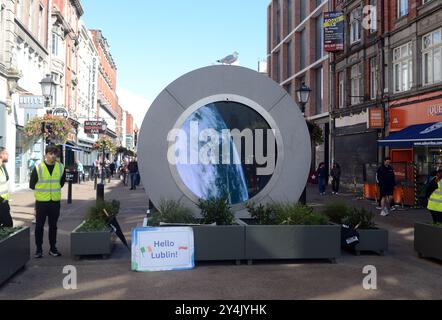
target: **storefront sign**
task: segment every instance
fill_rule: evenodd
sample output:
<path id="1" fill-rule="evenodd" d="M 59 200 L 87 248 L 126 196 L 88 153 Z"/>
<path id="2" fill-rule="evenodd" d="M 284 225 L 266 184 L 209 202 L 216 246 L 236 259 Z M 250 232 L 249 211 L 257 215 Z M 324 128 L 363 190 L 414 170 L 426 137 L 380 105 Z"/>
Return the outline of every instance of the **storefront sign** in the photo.
<path id="1" fill-rule="evenodd" d="M 103 129 L 103 122 L 101 121 L 85 121 L 84 126 L 84 130 L 85 134 L 104 134 L 105 132 Z"/>
<path id="2" fill-rule="evenodd" d="M 434 99 L 435 100 L 426 101 L 390 109 L 390 127 L 391 131 L 398 131 L 415 124 L 420 124 L 438 122 L 442 122 L 442 98 Z M 421 97 L 422 99 L 426 97 Z"/>
<path id="3" fill-rule="evenodd" d="M 57 107 L 52 111 L 52 115 L 64 118 L 69 118 L 69 114 L 67 110 L 66 109 L 61 107 Z"/>
<path id="4" fill-rule="evenodd" d="M 324 30 L 324 50 L 328 52 L 333 52 L 340 51 L 344 50 L 344 16 L 343 12 L 324 12 L 324 25 L 323 23 Z"/>
<path id="5" fill-rule="evenodd" d="M 382 108 L 372 108 L 368 109 L 368 117 L 367 128 L 372 129 L 383 129 L 384 125 L 384 121 L 383 110 Z"/>
<path id="6" fill-rule="evenodd" d="M 33 109 L 43 109 L 45 106 L 45 98 L 42 96 L 33 96 L 30 95 L 26 96 L 19 96 L 19 106 L 20 108 Z"/>
<path id="7" fill-rule="evenodd" d="M 160 271 L 185 270 L 194 268 L 194 242 L 193 229 L 189 227 L 166 227 L 162 228 L 137 228 L 132 230 L 132 270 L 141 272 L 152 271 Z"/>

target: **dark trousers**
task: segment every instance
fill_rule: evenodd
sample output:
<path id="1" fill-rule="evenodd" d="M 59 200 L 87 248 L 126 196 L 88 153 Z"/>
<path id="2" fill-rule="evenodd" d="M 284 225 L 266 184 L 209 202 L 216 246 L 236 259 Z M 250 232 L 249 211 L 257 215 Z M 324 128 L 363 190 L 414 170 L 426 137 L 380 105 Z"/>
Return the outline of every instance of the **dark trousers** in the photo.
<path id="1" fill-rule="evenodd" d="M 429 210 L 432 216 L 434 224 L 435 223 L 442 223 L 442 212 L 435 211 Z"/>
<path id="2" fill-rule="evenodd" d="M 13 227 L 13 221 L 11 217 L 10 211 L 10 207 L 8 201 L 2 201 L 4 202 L 0 203 L 0 227 Z"/>
<path id="3" fill-rule="evenodd" d="M 332 179 L 332 188 L 333 192 L 339 192 L 340 183 L 340 179 L 339 178 L 336 178 Z"/>
<path id="4" fill-rule="evenodd" d="M 137 173 L 130 173 L 131 183 L 131 189 L 136 189 L 136 183 L 137 177 Z"/>
<path id="5" fill-rule="evenodd" d="M 51 249 L 55 249 L 57 240 L 57 224 L 60 214 L 60 209 L 61 205 L 60 202 L 36 202 L 36 218 L 35 237 L 35 241 L 37 250 L 42 250 L 44 230 L 44 228 L 46 221 L 46 217 L 48 217 L 49 229 L 49 241 Z"/>
<path id="6" fill-rule="evenodd" d="M 319 177 L 318 182 L 319 180 L 319 190 L 321 194 L 324 193 L 325 193 L 326 189 L 326 179 L 322 177 Z"/>

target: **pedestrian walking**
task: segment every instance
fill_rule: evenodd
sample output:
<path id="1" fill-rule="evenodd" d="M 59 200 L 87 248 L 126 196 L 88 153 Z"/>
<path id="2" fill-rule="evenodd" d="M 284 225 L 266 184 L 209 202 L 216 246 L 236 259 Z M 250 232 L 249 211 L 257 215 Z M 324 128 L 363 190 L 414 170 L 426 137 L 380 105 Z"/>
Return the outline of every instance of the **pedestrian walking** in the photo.
<path id="1" fill-rule="evenodd" d="M 80 185 L 82 178 L 84 182 L 84 168 L 82 163 L 78 160 L 76 161 L 77 163 L 77 168 L 78 178 L 78 182 Z"/>
<path id="2" fill-rule="evenodd" d="M 319 189 L 320 195 L 326 195 L 326 186 L 327 174 L 327 170 L 324 162 L 323 162 L 319 164 L 316 175 L 318 177 Z"/>
<path id="3" fill-rule="evenodd" d="M 339 194 L 340 182 L 341 173 L 341 169 L 340 165 L 336 162 L 334 162 L 333 165 L 333 167 L 331 171 L 332 183 L 332 194 L 336 194 L 337 195 Z"/>
<path id="4" fill-rule="evenodd" d="M 9 176 L 5 164 L 9 161 L 9 156 L 8 152 L 4 147 L 0 147 L 0 227 L 13 227 L 13 221 L 10 212 L 10 207 L 9 202 L 10 198 L 9 189 Z"/>
<path id="5" fill-rule="evenodd" d="M 62 256 L 56 247 L 57 239 L 57 225 L 60 214 L 61 202 L 61 192 L 66 180 L 65 166 L 56 160 L 60 150 L 54 146 L 48 146 L 46 149 L 44 162 L 38 165 L 31 174 L 30 189 L 34 190 L 34 194 L 36 202 L 36 216 L 35 239 L 36 248 L 35 258 L 43 258 L 43 245 L 44 227 L 48 217 L 49 229 L 49 238 L 50 248 L 49 255 L 56 257 Z"/>
<path id="6" fill-rule="evenodd" d="M 130 174 L 131 182 L 131 186 L 130 190 L 136 190 L 137 177 L 138 173 L 138 164 L 135 158 L 134 157 L 130 163 L 129 162 L 128 169 Z"/>
<path id="7" fill-rule="evenodd" d="M 390 206 L 393 200 L 394 189 L 396 185 L 395 175 L 393 167 L 391 165 L 391 158 L 387 157 L 382 165 L 378 168 L 376 176 L 378 184 L 380 188 L 381 208 L 381 215 L 385 216 L 389 215 L 391 211 L 396 210 Z"/>
<path id="8" fill-rule="evenodd" d="M 114 176 L 116 167 L 115 166 L 115 162 L 113 162 L 109 164 L 109 168 L 111 177 L 113 178 Z"/>
<path id="9" fill-rule="evenodd" d="M 436 175 L 429 183 L 426 194 L 428 201 L 427 209 L 428 209 L 433 219 L 433 223 L 442 223 L 442 169 L 438 170 Z"/>

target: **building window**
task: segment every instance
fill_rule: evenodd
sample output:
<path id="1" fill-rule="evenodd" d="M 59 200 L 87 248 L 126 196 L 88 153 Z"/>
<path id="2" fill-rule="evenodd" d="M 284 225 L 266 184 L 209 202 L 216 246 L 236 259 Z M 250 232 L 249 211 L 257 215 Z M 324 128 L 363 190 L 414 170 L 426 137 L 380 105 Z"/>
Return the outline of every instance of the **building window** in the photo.
<path id="1" fill-rule="evenodd" d="M 377 31 L 377 0 L 371 0 L 370 3 L 371 7 L 370 8 L 370 32 L 373 33 Z"/>
<path id="2" fill-rule="evenodd" d="M 423 44 L 422 46 L 423 74 L 423 84 L 426 85 L 436 83 L 442 81 L 442 29 L 440 29 L 423 36 L 422 40 Z"/>
<path id="3" fill-rule="evenodd" d="M 52 34 L 52 54 L 56 56 L 58 56 L 59 50 L 59 37 L 54 31 Z"/>
<path id="4" fill-rule="evenodd" d="M 288 79 L 291 75 L 292 76 L 293 71 L 292 64 L 292 41 L 291 41 L 286 44 L 286 71 L 287 77 Z"/>
<path id="5" fill-rule="evenodd" d="M 360 103 L 362 94 L 361 93 L 362 72 L 361 67 L 362 69 L 362 64 L 355 64 L 351 69 L 350 79 L 351 91 L 351 105 L 355 105 Z"/>
<path id="6" fill-rule="evenodd" d="M 33 28 L 34 21 L 33 20 L 34 17 L 33 6 L 34 1 L 33 0 L 29 0 L 29 14 L 28 25 L 28 29 L 32 32 L 34 31 Z"/>
<path id="7" fill-rule="evenodd" d="M 306 30 L 305 28 L 301 31 L 300 38 L 300 56 L 299 54 L 300 60 L 300 70 L 303 70 L 307 65 L 307 49 L 306 40 L 307 42 L 306 34 Z"/>
<path id="8" fill-rule="evenodd" d="M 412 84 L 412 51 L 411 42 L 408 43 L 393 50 L 393 74 L 394 88 L 394 92 L 401 92 L 406 91 L 410 89 Z"/>
<path id="9" fill-rule="evenodd" d="M 397 0 L 397 17 L 400 18 L 404 16 L 408 15 L 408 0 Z"/>
<path id="10" fill-rule="evenodd" d="M 323 48 L 323 17 L 321 14 L 316 20 L 316 41 L 315 50 L 316 60 L 318 60 L 322 58 L 324 53 Z"/>
<path id="11" fill-rule="evenodd" d="M 300 0 L 300 10 L 299 8 L 300 16 L 300 22 L 302 22 L 307 16 L 307 0 Z"/>
<path id="12" fill-rule="evenodd" d="M 41 42 L 43 42 L 43 36 L 42 38 L 43 32 L 43 22 L 44 16 L 43 18 L 44 8 L 41 6 L 39 6 L 38 26 L 38 40 Z"/>
<path id="13" fill-rule="evenodd" d="M 316 114 L 321 114 L 323 110 L 322 108 L 323 104 L 323 88 L 323 67 L 316 69 L 316 110 Z"/>
<path id="14" fill-rule="evenodd" d="M 370 59 L 370 96 L 372 100 L 375 100 L 377 97 L 377 61 L 376 57 Z"/>
<path id="15" fill-rule="evenodd" d="M 352 44 L 361 40 L 361 19 L 360 8 L 356 8 L 351 12 L 350 19 L 350 43 Z"/>
<path id="16" fill-rule="evenodd" d="M 288 29 L 288 33 L 290 33 L 291 32 L 293 28 L 292 21 L 292 0 L 286 0 L 287 23 Z"/>
<path id="17" fill-rule="evenodd" d="M 345 104 L 345 87 L 344 76 L 344 72 L 339 72 L 338 76 L 339 90 L 339 94 L 338 92 L 339 98 L 338 104 L 339 108 L 344 108 Z"/>
<path id="18" fill-rule="evenodd" d="M 281 39 L 280 37 L 281 35 L 281 19 L 280 4 L 280 0 L 277 0 L 275 3 L 275 45 L 279 43 L 280 43 Z"/>
<path id="19" fill-rule="evenodd" d="M 19 20 L 22 20 L 23 16 L 22 18 L 23 8 L 23 0 L 17 0 L 16 5 L 16 15 Z"/>
<path id="20" fill-rule="evenodd" d="M 430 2 L 433 0 L 423 0 L 423 4 L 425 4 Z"/>

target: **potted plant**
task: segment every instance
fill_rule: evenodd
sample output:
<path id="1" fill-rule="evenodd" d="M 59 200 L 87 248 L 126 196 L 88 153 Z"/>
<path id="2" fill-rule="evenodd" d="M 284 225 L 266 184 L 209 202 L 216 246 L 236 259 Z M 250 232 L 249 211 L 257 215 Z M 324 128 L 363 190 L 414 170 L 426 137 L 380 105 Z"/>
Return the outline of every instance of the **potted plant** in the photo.
<path id="1" fill-rule="evenodd" d="M 29 227 L 24 227 L 22 228 L 0 228 L 0 285 L 12 276 L 19 270 L 25 267 L 30 258 L 30 231 Z"/>
<path id="2" fill-rule="evenodd" d="M 245 257 L 251 264 L 253 260 L 266 259 L 327 259 L 334 263 L 340 255 L 340 227 L 335 225 L 330 225 L 326 217 L 318 213 L 314 213 L 312 208 L 295 203 L 274 203 L 257 206 L 251 202 L 246 206 L 254 221 L 244 220 L 247 224 L 245 230 Z"/>
<path id="3" fill-rule="evenodd" d="M 377 227 L 374 221 L 374 214 L 370 211 L 364 208 L 349 208 L 344 202 L 334 202 L 326 205 L 322 213 L 328 217 L 330 221 L 339 225 L 342 225 L 349 229 L 355 229 L 359 242 L 354 247 L 354 253 L 357 255 L 364 251 L 371 251 L 383 255 L 388 249 L 388 231 Z M 347 246 L 343 246 L 344 248 L 348 248 Z"/>
<path id="4" fill-rule="evenodd" d="M 434 223 L 415 223 L 414 232 L 414 247 L 420 258 L 434 258 L 442 261 L 442 224 Z"/>
<path id="5" fill-rule="evenodd" d="M 113 233 L 113 229 L 110 226 L 110 222 L 118 214 L 120 206 L 120 201 L 112 200 L 111 202 L 105 201 L 99 201 L 93 206 L 89 208 L 89 212 L 86 218 L 71 234 L 71 255 L 78 259 L 79 256 L 96 255 L 101 255 L 105 258 L 109 257 L 113 248 L 115 237 Z"/>

